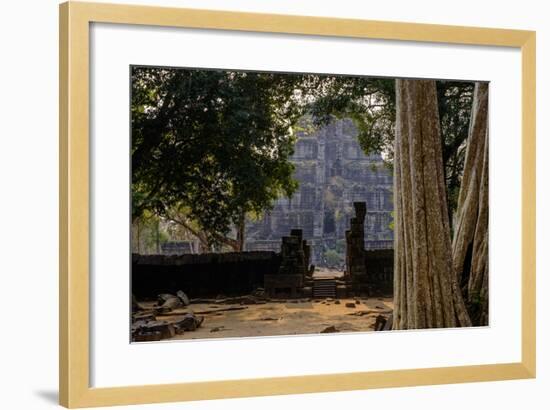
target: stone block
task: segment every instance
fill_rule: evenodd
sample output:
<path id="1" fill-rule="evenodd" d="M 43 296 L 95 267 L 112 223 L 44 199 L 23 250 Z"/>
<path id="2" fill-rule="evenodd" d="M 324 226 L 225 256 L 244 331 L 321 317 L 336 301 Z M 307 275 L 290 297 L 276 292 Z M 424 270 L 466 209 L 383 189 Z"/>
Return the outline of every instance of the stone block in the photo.
<path id="1" fill-rule="evenodd" d="M 161 332 L 157 331 L 147 331 L 149 332 L 144 332 L 133 335 L 133 341 L 136 342 L 160 341 L 162 338 Z"/>

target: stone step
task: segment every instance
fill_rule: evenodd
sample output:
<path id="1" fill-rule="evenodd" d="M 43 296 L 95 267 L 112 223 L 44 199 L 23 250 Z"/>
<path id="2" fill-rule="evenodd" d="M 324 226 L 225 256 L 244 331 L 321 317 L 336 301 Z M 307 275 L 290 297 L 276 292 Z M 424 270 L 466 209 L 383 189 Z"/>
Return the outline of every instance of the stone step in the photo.
<path id="1" fill-rule="evenodd" d="M 314 279 L 313 284 L 313 297 L 316 298 L 328 298 L 326 297 L 335 298 L 336 296 L 336 281 L 332 279 Z"/>

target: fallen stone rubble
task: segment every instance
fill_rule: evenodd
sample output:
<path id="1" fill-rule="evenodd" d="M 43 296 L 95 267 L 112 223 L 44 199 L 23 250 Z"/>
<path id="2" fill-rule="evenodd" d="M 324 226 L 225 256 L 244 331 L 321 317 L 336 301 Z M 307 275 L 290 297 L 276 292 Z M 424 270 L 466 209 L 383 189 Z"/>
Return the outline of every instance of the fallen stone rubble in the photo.
<path id="1" fill-rule="evenodd" d="M 175 295 L 169 294 L 159 294 L 156 302 L 153 306 L 144 303 L 140 304 L 133 296 L 132 301 L 132 341 L 138 342 L 155 341 L 171 338 L 189 331 L 194 331 L 200 327 L 207 316 L 223 315 L 224 312 L 249 309 L 251 305 L 270 303 L 301 303 L 342 304 L 350 310 L 349 316 L 365 317 L 372 322 L 371 328 L 376 331 L 391 330 L 393 321 L 392 309 L 390 309 L 382 303 L 376 303 L 373 307 L 369 306 L 359 299 L 347 302 L 328 297 L 323 299 L 308 298 L 290 299 L 271 299 L 261 287 L 251 294 L 232 297 L 220 295 L 214 298 L 200 298 L 190 299 L 180 290 Z M 354 326 L 348 323 L 339 323 L 335 325 L 327 325 L 318 331 L 321 333 L 333 333 L 354 331 L 358 330 Z M 262 321 L 277 321 L 282 318 L 266 316 L 255 319 Z M 211 328 L 210 332 L 224 331 L 229 330 L 223 326 Z M 191 309 L 191 305 L 199 305 L 203 305 L 201 310 Z"/>
<path id="2" fill-rule="evenodd" d="M 178 308 L 188 306 L 190 303 L 190 301 L 186 294 L 180 290 L 175 295 L 167 294 L 162 294 L 158 295 L 157 305 L 156 310 L 159 313 L 166 313 Z"/>
<path id="3" fill-rule="evenodd" d="M 388 315 L 390 316 L 378 315 L 376 318 L 374 329 L 376 331 L 387 331 L 392 330 L 393 322 L 393 314 Z"/>
<path id="4" fill-rule="evenodd" d="M 194 331 L 201 326 L 204 320 L 204 316 L 198 316 L 194 312 L 188 311 L 182 312 L 175 314 L 173 319 L 167 320 L 158 320 L 158 316 L 170 314 L 175 310 L 186 307 L 190 304 L 189 298 L 182 291 L 178 291 L 176 295 L 166 294 L 162 294 L 158 295 L 157 304 L 151 309 L 147 309 L 137 303 L 134 296 L 132 299 L 132 324 L 131 329 L 132 337 L 132 341 L 136 342 L 157 341 L 174 337 L 177 334 L 182 334 L 187 331 Z"/>

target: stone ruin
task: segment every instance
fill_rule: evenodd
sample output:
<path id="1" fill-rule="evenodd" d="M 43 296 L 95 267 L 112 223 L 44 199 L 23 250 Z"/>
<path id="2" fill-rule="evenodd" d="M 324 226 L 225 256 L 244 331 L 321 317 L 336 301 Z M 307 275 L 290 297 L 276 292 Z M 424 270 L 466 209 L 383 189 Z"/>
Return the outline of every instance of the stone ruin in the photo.
<path id="1" fill-rule="evenodd" d="M 393 287 L 393 249 L 365 249 L 366 233 L 369 229 L 367 206 L 366 202 L 354 201 L 353 206 L 355 213 L 349 220 L 349 228 L 345 233 L 345 266 L 343 277 L 317 276 L 313 279 L 314 263 L 312 244 L 304 239 L 305 233 L 302 229 L 291 229 L 289 235 L 283 236 L 279 244 L 279 252 L 267 251 L 174 255 L 132 255 L 132 291 L 139 300 L 147 300 L 163 293 L 172 293 L 178 289 L 185 289 L 192 298 L 215 298 L 251 295 L 260 290 L 267 298 L 279 299 L 294 298 L 337 299 L 362 295 L 391 294 Z"/>
<path id="2" fill-rule="evenodd" d="M 312 277 L 315 267 L 312 263 L 312 247 L 304 238 L 303 229 L 291 229 L 290 235 L 282 237 L 280 253 L 268 252 L 251 252 L 224 254 L 184 255 L 153 255 L 147 256 L 133 255 L 132 263 L 133 291 L 148 289 L 174 289 L 180 284 L 193 291 L 193 300 L 180 290 L 174 295 L 170 293 L 159 293 L 157 303 L 146 307 L 138 303 L 134 296 L 132 302 L 132 342 L 156 341 L 171 338 L 200 328 L 207 314 L 216 315 L 224 311 L 247 309 L 248 304 L 264 304 L 270 301 L 283 303 L 288 298 L 294 299 L 293 303 L 313 299 L 317 302 L 341 304 L 339 299 L 372 295 L 393 283 L 393 250 L 365 250 L 365 221 L 367 213 L 367 203 L 355 201 L 353 205 L 355 214 L 350 220 L 350 229 L 345 231 L 346 252 L 344 277 Z M 392 330 L 392 316 L 380 310 L 373 327 L 376 331 Z M 238 293 L 248 293 L 244 296 L 230 297 L 219 295 L 212 299 L 203 297 L 219 291 L 212 283 L 229 290 L 229 282 L 237 282 L 233 288 Z M 187 306 L 193 303 L 206 303 L 214 305 L 205 310 L 194 311 Z M 353 310 L 362 303 L 357 298 L 354 302 L 347 302 L 344 306 Z M 331 333 L 341 331 L 335 326 L 328 326 L 319 333 Z M 349 314 L 363 315 L 363 311 Z M 223 283 L 215 283 L 223 278 Z M 210 332 L 219 331 L 217 327 Z M 225 304 L 233 306 L 219 307 Z"/>
<path id="3" fill-rule="evenodd" d="M 310 265 L 311 259 L 311 247 L 303 237 L 303 231 L 299 229 L 292 229 L 289 236 L 283 236 L 280 255 L 280 265 L 277 273 L 264 275 L 264 288 L 267 295 L 272 298 L 283 297 L 328 297 L 343 298 L 353 296 L 366 295 L 383 290 L 385 282 L 392 283 L 393 251 L 366 251 L 365 246 L 365 223 L 367 212 L 367 202 L 353 202 L 355 216 L 350 219 L 350 229 L 345 232 L 346 250 L 345 260 L 346 266 L 343 278 L 321 278 L 313 279 L 314 266 Z M 367 271 L 367 263 L 369 258 L 376 263 L 373 267 L 374 271 L 368 276 Z M 379 252 L 386 252 L 389 256 L 381 259 Z"/>
<path id="4" fill-rule="evenodd" d="M 345 232 L 346 246 L 346 268 L 345 275 L 347 280 L 351 282 L 351 286 L 354 292 L 360 292 L 364 291 L 367 280 L 367 275 L 364 238 L 365 236 L 364 228 L 365 218 L 367 211 L 366 202 L 354 202 L 355 216 L 350 219 L 350 229 Z"/>
<path id="5" fill-rule="evenodd" d="M 138 300 L 155 299 L 159 293 L 173 293 L 180 289 L 185 289 L 190 298 L 213 298 L 219 295 L 231 296 L 244 295 L 264 286 L 264 275 L 278 272 L 281 261 L 279 252 L 242 252 L 166 255 L 132 255 L 132 290 Z"/>
<path id="6" fill-rule="evenodd" d="M 366 202 L 354 202 L 355 216 L 350 219 L 350 229 L 345 232 L 346 246 L 346 275 L 353 277 L 361 277 L 366 275 L 365 253 L 364 238 L 364 225 L 366 213 Z"/>
<path id="7" fill-rule="evenodd" d="M 346 248 L 345 262 L 346 266 L 344 274 L 347 294 L 353 295 L 391 294 L 393 288 L 393 249 L 366 249 L 364 240 L 365 234 L 365 217 L 367 214 L 367 204 L 364 202 L 353 202 L 355 216 L 350 219 L 350 229 L 345 232 Z"/>
<path id="8" fill-rule="evenodd" d="M 132 313 L 131 336 L 132 342 L 145 342 L 158 341 L 171 338 L 178 334 L 181 335 L 188 331 L 194 331 L 201 326 L 204 320 L 204 316 L 197 316 L 191 311 L 186 310 L 190 303 L 190 300 L 184 292 L 178 291 L 176 295 L 168 294 L 162 294 L 158 295 L 158 302 L 152 307 L 146 308 L 137 301 L 136 297 L 132 293 Z M 175 315 L 168 320 L 166 315 Z"/>
<path id="9" fill-rule="evenodd" d="M 272 251 L 279 252 L 281 237 L 286 236 L 292 228 L 298 227 L 303 230 L 303 235 L 311 248 L 311 263 L 321 267 L 331 267 L 343 269 L 345 255 L 343 251 L 345 240 L 345 232 L 349 227 L 349 220 L 353 215 L 353 202 L 366 202 L 368 210 L 365 217 L 365 231 L 364 246 L 366 250 L 393 249 L 393 231 L 390 227 L 393 208 L 393 174 L 385 165 L 381 155 L 374 153 L 365 155 L 358 141 L 358 131 L 352 120 L 348 118 L 332 121 L 328 125 L 319 128 L 304 126 L 302 131 L 298 131 L 294 154 L 290 160 L 295 168 L 293 178 L 300 183 L 291 199 L 282 197 L 273 202 L 273 209 L 265 213 L 260 220 L 246 221 L 246 251 Z M 337 265 L 327 264 L 326 249 L 338 249 L 340 260 Z"/>
<path id="10" fill-rule="evenodd" d="M 306 285 L 310 284 L 312 275 L 314 270 L 314 266 L 310 266 L 311 252 L 311 248 L 303 238 L 303 233 L 301 229 L 292 229 L 290 235 L 282 237 L 281 251 L 280 255 L 281 259 L 281 263 L 276 274 L 268 274 L 264 276 L 264 285 L 265 291 L 270 297 L 285 296 L 295 297 L 304 296 L 304 291 L 308 288 Z"/>

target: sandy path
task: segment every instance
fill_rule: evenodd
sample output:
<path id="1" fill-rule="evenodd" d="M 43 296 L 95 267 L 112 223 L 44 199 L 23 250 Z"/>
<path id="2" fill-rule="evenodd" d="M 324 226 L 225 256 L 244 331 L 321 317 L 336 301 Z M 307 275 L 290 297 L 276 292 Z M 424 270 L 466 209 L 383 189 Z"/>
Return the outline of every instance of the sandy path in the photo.
<path id="1" fill-rule="evenodd" d="M 389 315 L 393 307 L 392 298 L 360 298 L 356 299 L 340 299 L 338 304 L 336 300 L 300 301 L 290 300 L 286 302 L 270 302 L 263 304 L 247 305 L 246 309 L 213 313 L 203 315 L 205 319 L 201 327 L 195 331 L 189 331 L 182 335 L 177 335 L 170 340 L 204 339 L 255 336 L 263 336 L 309 334 L 317 334 L 328 327 L 334 326 L 339 332 L 372 331 L 376 317 L 380 314 Z M 234 305 L 192 304 L 187 309 L 195 312 L 226 308 Z M 159 315 L 156 320 L 173 320 L 177 318 L 173 316 L 165 317 Z M 346 307 L 346 303 L 354 303 L 358 301 L 355 308 Z"/>

